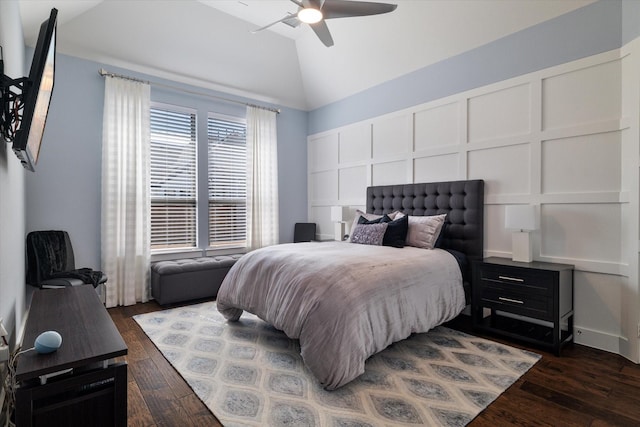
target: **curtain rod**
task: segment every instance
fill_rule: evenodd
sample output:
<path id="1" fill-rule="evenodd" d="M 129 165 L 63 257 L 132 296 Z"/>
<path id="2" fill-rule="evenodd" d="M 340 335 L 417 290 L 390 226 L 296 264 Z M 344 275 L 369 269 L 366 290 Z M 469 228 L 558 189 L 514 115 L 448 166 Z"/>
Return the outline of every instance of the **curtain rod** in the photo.
<path id="1" fill-rule="evenodd" d="M 149 85 L 161 87 L 176 91 L 184 92 L 189 94 L 208 97 L 228 102 L 262 109 L 274 112 L 278 114 L 282 111 L 279 109 L 272 108 L 244 102 L 196 91 L 192 91 L 175 86 L 159 83 L 119 74 L 108 71 L 101 67 L 98 72 L 101 76 L 106 77 L 104 76 L 114 77 L 137 82 L 149 84 Z"/>

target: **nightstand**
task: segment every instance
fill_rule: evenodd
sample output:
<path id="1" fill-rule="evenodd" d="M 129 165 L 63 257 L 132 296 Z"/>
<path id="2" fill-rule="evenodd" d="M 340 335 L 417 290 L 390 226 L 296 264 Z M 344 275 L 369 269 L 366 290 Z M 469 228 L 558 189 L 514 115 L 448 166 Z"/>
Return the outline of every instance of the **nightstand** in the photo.
<path id="1" fill-rule="evenodd" d="M 570 265 L 534 261 L 529 263 L 512 261 L 506 258 L 491 257 L 473 263 L 472 302 L 472 320 L 474 330 L 482 331 L 502 335 L 549 349 L 559 356 L 562 347 L 573 340 L 573 276 L 574 266 Z M 484 317 L 485 308 L 490 310 L 489 316 Z"/>

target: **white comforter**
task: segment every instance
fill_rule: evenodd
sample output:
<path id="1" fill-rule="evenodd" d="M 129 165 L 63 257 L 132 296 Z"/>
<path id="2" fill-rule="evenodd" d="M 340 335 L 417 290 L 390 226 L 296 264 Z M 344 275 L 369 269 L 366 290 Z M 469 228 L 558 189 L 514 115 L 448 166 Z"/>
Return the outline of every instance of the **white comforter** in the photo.
<path id="1" fill-rule="evenodd" d="M 217 298 L 217 308 L 228 320 L 237 321 L 245 309 L 286 333 L 290 338 L 299 339 L 304 362 L 326 389 L 335 389 L 349 382 L 363 373 L 366 359 L 394 342 L 404 339 L 412 333 L 424 332 L 455 317 L 464 309 L 465 300 L 460 269 L 454 257 L 446 251 L 438 249 L 430 250 L 407 247 L 401 249 L 383 246 L 372 246 L 341 242 L 311 242 L 276 245 L 256 250 L 245 255 L 232 267 L 221 286 Z"/>

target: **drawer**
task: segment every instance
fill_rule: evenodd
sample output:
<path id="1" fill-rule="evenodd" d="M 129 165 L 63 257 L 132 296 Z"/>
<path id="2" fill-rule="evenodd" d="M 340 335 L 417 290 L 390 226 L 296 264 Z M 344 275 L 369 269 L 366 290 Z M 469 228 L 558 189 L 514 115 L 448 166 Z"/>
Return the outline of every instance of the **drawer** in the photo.
<path id="1" fill-rule="evenodd" d="M 482 305 L 486 307 L 545 320 L 553 320 L 553 298 L 542 293 L 522 292 L 524 286 L 504 286 L 499 284 L 495 287 L 493 282 L 483 280 L 480 283 L 479 295 Z"/>
<path id="2" fill-rule="evenodd" d="M 517 269 L 483 267 L 480 270 L 480 276 L 481 286 L 488 286 L 489 284 L 496 289 L 501 289 L 506 293 L 519 293 L 524 295 L 546 297 L 553 298 L 555 281 L 553 274 L 546 272 L 541 272 L 521 271 Z"/>

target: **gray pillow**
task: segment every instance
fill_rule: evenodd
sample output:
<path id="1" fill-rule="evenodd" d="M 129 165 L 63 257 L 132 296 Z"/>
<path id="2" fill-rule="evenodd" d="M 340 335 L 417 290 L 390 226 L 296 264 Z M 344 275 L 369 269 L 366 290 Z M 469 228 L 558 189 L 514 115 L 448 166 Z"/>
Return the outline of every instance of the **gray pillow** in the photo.
<path id="1" fill-rule="evenodd" d="M 388 226 L 388 223 L 377 223 L 375 224 L 357 224 L 354 229 L 351 235 L 351 242 L 361 244 L 382 246 L 384 236 Z"/>
<path id="2" fill-rule="evenodd" d="M 439 214 L 441 215 L 427 216 L 409 216 L 408 221 L 408 229 L 406 243 L 409 246 L 428 249 L 433 249 L 442 230 L 446 218 L 446 214 Z"/>

